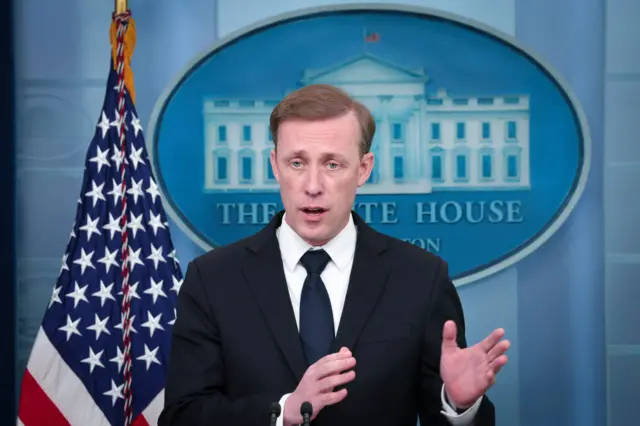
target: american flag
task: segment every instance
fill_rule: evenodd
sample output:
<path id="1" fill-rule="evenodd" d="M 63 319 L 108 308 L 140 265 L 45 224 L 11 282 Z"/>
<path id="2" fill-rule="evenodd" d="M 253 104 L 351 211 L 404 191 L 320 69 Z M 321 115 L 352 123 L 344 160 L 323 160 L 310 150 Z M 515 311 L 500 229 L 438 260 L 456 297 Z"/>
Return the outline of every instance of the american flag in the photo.
<path id="1" fill-rule="evenodd" d="M 116 54 L 109 73 L 104 101 L 88 151 L 75 220 L 62 262 L 61 268 L 34 344 L 22 382 L 17 425 L 31 426 L 88 425 L 155 425 L 163 405 L 166 368 L 170 349 L 171 330 L 176 317 L 176 300 L 183 278 L 171 239 L 165 212 L 146 150 L 143 132 L 131 94 L 132 88 L 125 85 L 124 73 L 129 69 L 122 63 L 128 49 L 123 49 L 126 31 L 135 31 L 126 13 L 114 18 L 113 25 L 118 27 Z M 129 299 L 129 326 L 125 328 L 126 308 Z M 130 339 L 122 339 L 126 328 Z M 131 296 L 123 301 L 124 294 Z"/>

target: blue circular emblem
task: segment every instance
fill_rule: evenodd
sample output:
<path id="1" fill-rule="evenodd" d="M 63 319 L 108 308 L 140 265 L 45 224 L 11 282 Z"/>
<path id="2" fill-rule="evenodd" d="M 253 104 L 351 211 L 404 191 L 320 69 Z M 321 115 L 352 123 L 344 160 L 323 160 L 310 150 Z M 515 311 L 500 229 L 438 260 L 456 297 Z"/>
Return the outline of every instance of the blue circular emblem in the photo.
<path id="1" fill-rule="evenodd" d="M 508 37 L 484 26 L 446 14 L 414 7 L 348 5 L 304 10 L 267 20 L 223 39 L 188 66 L 155 106 L 148 149 L 168 212 L 195 242 L 206 250 L 233 242 L 260 230 L 282 206 L 277 185 L 268 160 L 273 144 L 268 131 L 269 115 L 276 104 L 291 91 L 308 84 L 325 83 L 341 87 L 368 106 L 379 125 L 372 146 L 377 161 L 369 182 L 359 190 L 354 208 L 373 228 L 430 250 L 447 260 L 457 286 L 488 276 L 516 262 L 544 243 L 567 218 L 581 195 L 588 174 L 590 143 L 585 117 L 577 101 L 559 75 Z"/>

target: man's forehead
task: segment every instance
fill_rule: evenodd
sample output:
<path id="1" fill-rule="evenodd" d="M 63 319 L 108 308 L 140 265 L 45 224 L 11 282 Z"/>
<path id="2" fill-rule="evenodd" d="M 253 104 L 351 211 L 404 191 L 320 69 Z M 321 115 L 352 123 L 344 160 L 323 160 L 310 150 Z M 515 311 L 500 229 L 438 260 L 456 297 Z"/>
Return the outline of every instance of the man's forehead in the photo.
<path id="1" fill-rule="evenodd" d="M 356 117 L 348 116 L 342 116 L 328 119 L 308 120 L 297 119 L 284 121 L 281 125 L 278 132 L 278 140 L 297 139 L 339 139 L 352 140 L 359 143 L 361 131 Z"/>

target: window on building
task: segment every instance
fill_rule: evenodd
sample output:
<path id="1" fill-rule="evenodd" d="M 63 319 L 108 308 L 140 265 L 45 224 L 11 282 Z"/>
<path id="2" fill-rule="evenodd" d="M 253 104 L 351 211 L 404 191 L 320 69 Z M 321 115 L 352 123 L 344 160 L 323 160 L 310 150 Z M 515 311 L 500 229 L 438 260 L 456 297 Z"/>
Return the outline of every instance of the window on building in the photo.
<path id="1" fill-rule="evenodd" d="M 440 123 L 431 123 L 431 139 L 434 140 L 440 140 L 441 136 L 440 137 L 440 132 L 441 128 L 440 127 Z"/>
<path id="2" fill-rule="evenodd" d="M 456 137 L 458 140 L 462 140 L 465 139 L 465 123 L 463 122 L 458 122 L 456 126 Z"/>
<path id="3" fill-rule="evenodd" d="M 506 131 L 507 135 L 507 139 L 511 140 L 515 140 L 517 135 L 517 129 L 516 122 L 514 121 L 509 121 L 506 123 L 507 127 Z"/>
<path id="4" fill-rule="evenodd" d="M 431 170 L 432 180 L 440 181 L 444 179 L 443 172 L 443 160 L 441 155 L 434 155 L 431 159 Z"/>
<path id="5" fill-rule="evenodd" d="M 250 142 L 252 139 L 252 130 L 250 125 L 244 125 L 243 128 L 243 141 L 246 142 Z"/>
<path id="6" fill-rule="evenodd" d="M 507 177 L 511 179 L 516 178 L 519 176 L 518 169 L 518 159 L 517 155 L 513 154 L 511 154 L 507 156 Z"/>
<path id="7" fill-rule="evenodd" d="M 484 140 L 490 139 L 491 135 L 491 127 L 489 122 L 483 122 L 482 125 L 482 139 L 486 139 Z"/>
<path id="8" fill-rule="evenodd" d="M 220 181 L 226 181 L 228 178 L 228 167 L 227 158 L 225 157 L 217 157 L 216 166 L 216 179 Z"/>
<path id="9" fill-rule="evenodd" d="M 252 158 L 250 157 L 243 157 L 242 160 L 242 179 L 245 181 L 250 181 L 252 178 Z"/>
<path id="10" fill-rule="evenodd" d="M 221 142 L 226 142 L 227 140 L 227 128 L 225 125 L 222 125 L 218 126 L 218 141 Z"/>
<path id="11" fill-rule="evenodd" d="M 484 179 L 488 179 L 492 177 L 492 158 L 491 154 L 482 154 L 481 159 L 481 177 Z"/>
<path id="12" fill-rule="evenodd" d="M 392 126 L 392 139 L 395 141 L 401 141 L 402 139 L 402 124 L 400 123 L 393 123 Z"/>
<path id="13" fill-rule="evenodd" d="M 458 154 L 456 157 L 456 175 L 458 179 L 466 179 L 467 177 L 467 160 L 466 156 L 462 154 Z"/>
<path id="14" fill-rule="evenodd" d="M 394 179 L 402 179 L 404 170 L 403 163 L 403 157 L 401 156 L 395 156 L 394 159 Z"/>

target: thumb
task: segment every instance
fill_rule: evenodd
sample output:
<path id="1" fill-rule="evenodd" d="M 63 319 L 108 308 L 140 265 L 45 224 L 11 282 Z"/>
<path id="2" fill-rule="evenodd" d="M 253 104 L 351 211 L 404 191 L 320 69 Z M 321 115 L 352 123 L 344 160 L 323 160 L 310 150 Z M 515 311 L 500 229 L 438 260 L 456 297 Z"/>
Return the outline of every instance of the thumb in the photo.
<path id="1" fill-rule="evenodd" d="M 456 342 L 457 329 L 456 325 L 454 321 L 449 320 L 445 322 L 443 329 L 443 348 L 446 347 L 457 348 L 457 340 Z"/>

